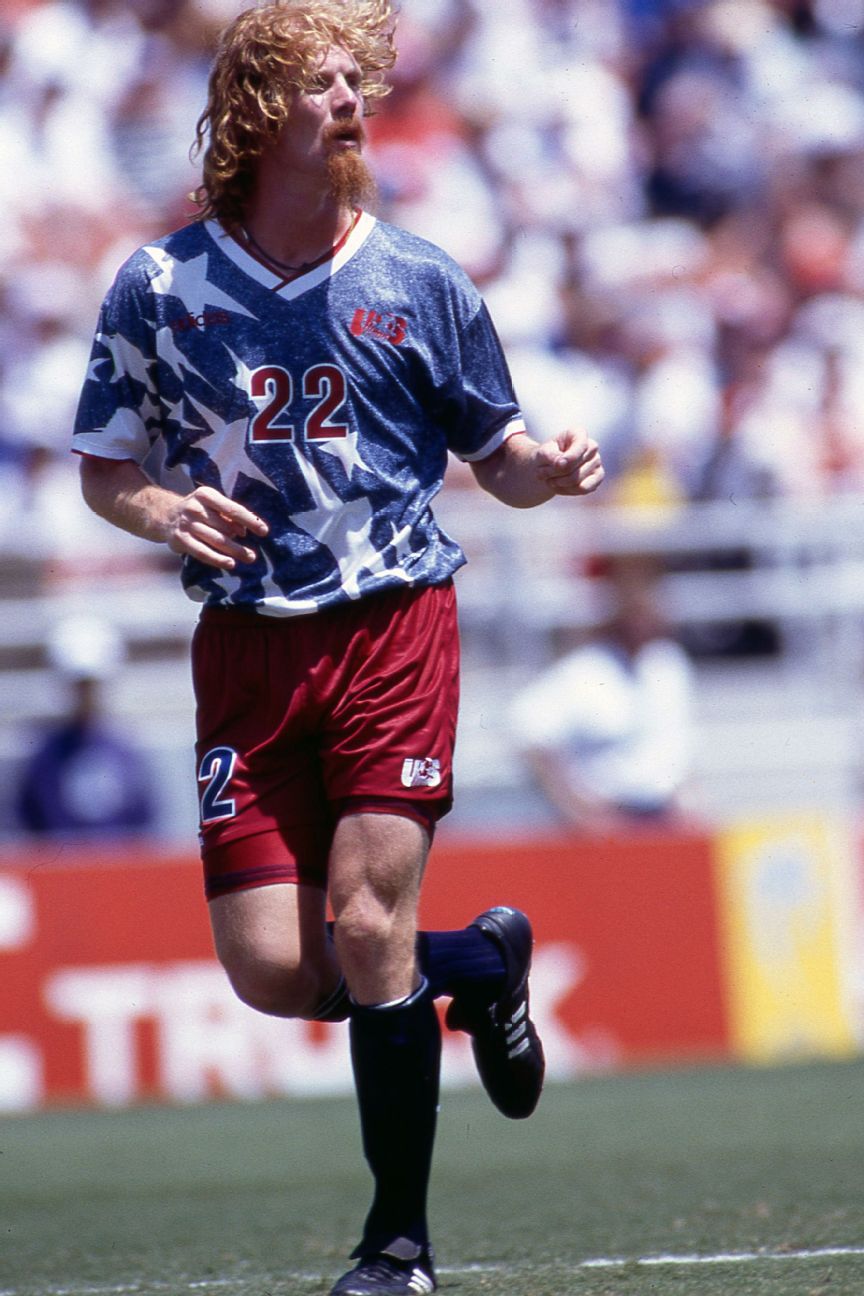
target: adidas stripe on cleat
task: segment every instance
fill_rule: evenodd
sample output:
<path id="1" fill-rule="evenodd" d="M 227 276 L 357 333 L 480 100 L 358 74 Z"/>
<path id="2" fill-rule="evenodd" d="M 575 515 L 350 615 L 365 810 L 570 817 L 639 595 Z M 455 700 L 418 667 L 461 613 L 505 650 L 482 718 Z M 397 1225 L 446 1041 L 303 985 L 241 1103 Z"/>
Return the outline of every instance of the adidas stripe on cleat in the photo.
<path id="1" fill-rule="evenodd" d="M 437 1289 L 431 1247 L 423 1248 L 405 1238 L 398 1238 L 384 1250 L 361 1258 L 355 1268 L 343 1275 L 331 1290 L 330 1296 L 426 1296 Z"/>
<path id="2" fill-rule="evenodd" d="M 534 1111 L 542 1091 L 545 1072 L 545 1061 L 541 1042 L 530 1016 L 528 983 L 534 935 L 528 917 L 520 911 L 505 906 L 484 911 L 470 925 L 479 928 L 500 947 L 506 966 L 505 985 L 497 1000 L 486 1006 L 463 1003 L 455 996 L 447 1011 L 446 1022 L 449 1028 L 467 1031 L 472 1036 L 472 1048 L 481 1080 L 491 1100 L 502 1113 L 512 1119 L 526 1118 Z"/>

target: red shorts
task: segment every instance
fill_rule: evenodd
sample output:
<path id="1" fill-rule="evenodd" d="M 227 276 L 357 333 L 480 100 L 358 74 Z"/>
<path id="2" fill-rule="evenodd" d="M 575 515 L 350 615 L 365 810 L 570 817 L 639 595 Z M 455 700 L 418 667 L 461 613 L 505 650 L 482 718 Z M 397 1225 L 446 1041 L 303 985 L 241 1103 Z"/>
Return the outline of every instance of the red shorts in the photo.
<path id="1" fill-rule="evenodd" d="M 197 710 L 196 756 L 200 797 L 201 843 L 207 897 L 281 881 L 326 885 L 328 856 L 335 822 L 346 808 L 391 812 L 414 818 L 431 827 L 452 805 L 452 759 L 458 704 L 459 647 L 454 588 L 448 585 L 390 590 L 311 615 L 280 619 L 241 609 L 205 608 L 193 637 L 192 661 Z"/>

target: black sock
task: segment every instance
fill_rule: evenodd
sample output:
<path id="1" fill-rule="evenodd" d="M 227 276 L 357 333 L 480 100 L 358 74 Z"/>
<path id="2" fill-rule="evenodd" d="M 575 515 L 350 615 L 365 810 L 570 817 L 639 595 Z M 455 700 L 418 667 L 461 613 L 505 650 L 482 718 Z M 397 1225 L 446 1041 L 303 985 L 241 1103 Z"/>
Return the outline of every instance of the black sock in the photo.
<path id="1" fill-rule="evenodd" d="M 477 999 L 485 1002 L 495 998 L 502 985 L 506 972 L 504 957 L 495 941 L 477 927 L 469 926 L 461 929 L 446 931 L 422 931 L 418 933 L 416 949 L 419 969 L 428 982 L 432 997 L 476 994 Z M 328 931 L 332 936 L 333 923 L 329 922 Z"/>
<path id="2" fill-rule="evenodd" d="M 352 1005 L 350 1025 L 351 1053 L 360 1113 L 364 1152 L 375 1180 L 375 1195 L 356 1255 L 383 1249 L 397 1237 L 406 1237 L 421 1246 L 428 1244 L 426 1205 L 438 1106 L 441 1043 L 440 1024 L 426 983 L 409 998 L 392 1006 L 374 1007 Z"/>
<path id="3" fill-rule="evenodd" d="M 495 941 L 478 928 L 471 926 L 454 931 L 423 931 L 418 933 L 417 954 L 420 971 L 428 980 L 432 996 L 451 995 L 471 996 L 484 1001 L 493 1000 L 503 983 L 506 971 L 504 957 Z"/>

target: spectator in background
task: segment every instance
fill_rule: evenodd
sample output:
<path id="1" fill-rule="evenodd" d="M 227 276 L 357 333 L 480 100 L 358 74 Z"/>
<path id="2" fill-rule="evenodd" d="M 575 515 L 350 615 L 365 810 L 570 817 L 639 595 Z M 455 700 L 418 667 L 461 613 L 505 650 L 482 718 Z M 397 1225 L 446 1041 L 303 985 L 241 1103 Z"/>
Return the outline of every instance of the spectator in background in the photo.
<path id="1" fill-rule="evenodd" d="M 671 638 L 662 616 L 656 565 L 644 556 L 622 556 L 610 561 L 607 577 L 612 603 L 609 618 L 593 638 L 564 656 L 517 697 L 510 716 L 526 764 L 559 819 L 569 827 L 584 833 L 606 834 L 673 819 L 681 812 L 681 797 L 691 762 L 693 670 L 685 651 Z"/>
<path id="2" fill-rule="evenodd" d="M 132 742 L 115 731 L 104 716 L 102 688 L 122 662 L 123 647 L 114 629 L 102 620 L 75 617 L 59 623 L 49 641 L 49 659 L 69 691 L 69 711 L 44 734 L 21 772 L 16 801 L 19 826 L 32 834 L 65 838 L 140 833 L 155 826 L 155 802 L 151 776 L 143 757 Z"/>

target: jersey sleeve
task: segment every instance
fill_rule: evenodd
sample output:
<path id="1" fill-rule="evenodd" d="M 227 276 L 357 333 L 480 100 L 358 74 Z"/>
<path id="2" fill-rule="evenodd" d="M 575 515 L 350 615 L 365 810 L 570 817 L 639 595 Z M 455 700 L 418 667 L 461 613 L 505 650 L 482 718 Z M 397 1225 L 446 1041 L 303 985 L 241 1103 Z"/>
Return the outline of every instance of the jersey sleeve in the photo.
<path id="1" fill-rule="evenodd" d="M 160 408 L 154 383 L 156 348 L 156 336 L 148 278 L 128 262 L 120 271 L 102 306 L 92 347 L 89 364 L 79 401 L 72 440 L 72 451 L 112 459 L 132 459 L 139 463 L 144 460 L 161 430 Z"/>
<path id="2" fill-rule="evenodd" d="M 502 347 L 485 303 L 481 303 L 467 325 L 459 330 L 459 371 L 454 376 L 445 393 L 442 416 L 449 448 L 459 459 L 469 462 L 483 460 L 499 448 L 510 435 L 525 431 L 525 424 L 515 396 L 512 381 Z"/>

